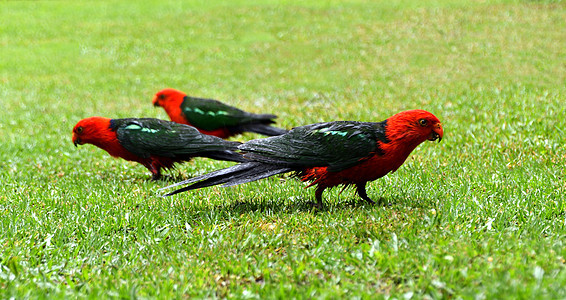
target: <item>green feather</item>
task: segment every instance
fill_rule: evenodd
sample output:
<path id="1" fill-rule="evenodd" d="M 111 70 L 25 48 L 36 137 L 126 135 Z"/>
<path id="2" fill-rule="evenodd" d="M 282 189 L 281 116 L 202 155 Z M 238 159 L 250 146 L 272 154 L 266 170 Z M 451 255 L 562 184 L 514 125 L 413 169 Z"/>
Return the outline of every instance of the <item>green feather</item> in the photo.
<path id="1" fill-rule="evenodd" d="M 182 112 L 189 123 L 198 128 L 210 131 L 227 127 L 233 127 L 255 123 L 273 123 L 274 115 L 261 115 L 249 113 L 215 100 L 198 98 L 186 96 L 181 105 Z"/>
<path id="2" fill-rule="evenodd" d="M 249 141 L 238 148 L 248 153 L 245 155 L 257 161 L 269 163 L 296 167 L 298 166 L 305 167 L 328 166 L 330 171 L 338 171 L 358 164 L 360 160 L 375 154 L 381 154 L 382 150 L 378 146 L 378 141 L 388 142 L 385 133 L 386 122 L 375 123 L 353 122 L 342 121 L 338 122 L 320 123 L 295 128 L 285 135 Z"/>
<path id="3" fill-rule="evenodd" d="M 212 136 L 201 134 L 196 128 L 182 124 L 157 119 L 147 118 L 130 118 L 126 119 L 111 119 L 111 128 L 116 132 L 118 140 L 123 147 L 127 150 L 139 156 L 147 158 L 151 155 L 156 155 L 173 158 L 191 155 L 196 155 L 204 152 L 232 150 L 240 143 L 228 141 Z"/>

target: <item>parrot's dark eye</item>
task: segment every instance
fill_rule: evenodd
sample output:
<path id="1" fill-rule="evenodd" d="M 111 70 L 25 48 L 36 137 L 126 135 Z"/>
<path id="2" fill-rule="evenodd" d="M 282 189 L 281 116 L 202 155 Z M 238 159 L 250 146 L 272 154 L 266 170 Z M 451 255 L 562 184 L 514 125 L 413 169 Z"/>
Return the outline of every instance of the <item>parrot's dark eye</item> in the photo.
<path id="1" fill-rule="evenodd" d="M 81 126 L 79 126 L 76 130 L 77 133 L 80 134 L 83 132 L 83 127 Z"/>
<path id="2" fill-rule="evenodd" d="M 420 119 L 419 122 L 420 125 L 424 127 L 425 125 L 426 127 L 428 123 L 426 119 Z"/>
<path id="3" fill-rule="evenodd" d="M 157 97 L 161 100 L 164 100 L 165 99 L 165 95 L 163 94 L 161 94 Z"/>

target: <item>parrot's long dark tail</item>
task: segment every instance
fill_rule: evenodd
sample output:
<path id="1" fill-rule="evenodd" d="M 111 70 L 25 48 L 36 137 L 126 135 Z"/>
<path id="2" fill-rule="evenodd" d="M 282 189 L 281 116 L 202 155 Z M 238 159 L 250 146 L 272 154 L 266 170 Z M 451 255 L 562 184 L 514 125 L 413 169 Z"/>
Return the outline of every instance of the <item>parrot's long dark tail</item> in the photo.
<path id="1" fill-rule="evenodd" d="M 193 183 L 193 184 L 174 191 L 165 195 L 165 196 L 169 196 L 186 191 L 212 186 L 222 184 L 223 187 L 226 187 L 254 181 L 272 176 L 278 174 L 289 172 L 295 170 L 289 167 L 266 164 L 258 162 L 246 162 L 227 168 L 215 171 L 177 183 L 160 189 L 161 190 L 168 189 L 176 186 Z"/>
<path id="2" fill-rule="evenodd" d="M 268 124 L 257 123 L 255 124 L 251 124 L 243 125 L 239 126 L 239 129 L 243 132 L 252 132 L 268 136 L 275 136 L 282 135 L 288 132 L 288 130 L 272 126 Z"/>
<path id="3" fill-rule="evenodd" d="M 248 162 L 249 160 L 245 158 L 242 154 L 229 150 L 224 150 L 226 151 L 221 151 L 207 152 L 202 154 L 203 157 L 206 157 L 217 160 L 229 161 L 238 162 Z"/>

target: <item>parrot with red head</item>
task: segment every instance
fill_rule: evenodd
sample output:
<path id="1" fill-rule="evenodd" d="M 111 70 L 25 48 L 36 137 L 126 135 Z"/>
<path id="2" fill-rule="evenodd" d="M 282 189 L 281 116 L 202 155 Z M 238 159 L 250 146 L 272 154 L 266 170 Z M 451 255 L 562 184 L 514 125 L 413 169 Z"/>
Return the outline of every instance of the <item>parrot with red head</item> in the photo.
<path id="1" fill-rule="evenodd" d="M 222 138 L 227 138 L 245 132 L 252 132 L 270 136 L 274 136 L 284 134 L 287 130 L 271 126 L 276 121 L 273 121 L 277 116 L 269 114 L 253 114 L 225 104 L 217 100 L 191 97 L 178 90 L 168 88 L 158 92 L 154 97 L 152 103 L 157 107 L 163 107 L 171 121 L 192 126 L 198 129 L 202 133 L 215 136 Z"/>
<path id="2" fill-rule="evenodd" d="M 248 161 L 174 184 L 162 189 L 193 183 L 166 195 L 168 196 L 187 191 L 216 185 L 231 186 L 261 179 L 282 173 L 293 172 L 303 181 L 310 182 L 308 187 L 316 185 L 315 195 L 317 207 L 321 207 L 323 190 L 341 185 L 355 186 L 359 196 L 370 204 L 374 203 L 366 194 L 366 184 L 397 170 L 417 146 L 425 141 L 440 141 L 444 134 L 442 125 L 438 118 L 431 113 L 423 110 L 411 110 L 398 113 L 381 122 L 339 121 L 313 124 L 294 128 L 284 135 L 249 141 L 238 146 L 239 150 Z"/>
<path id="3" fill-rule="evenodd" d="M 152 179 L 156 180 L 161 177 L 161 169 L 173 168 L 175 163 L 180 163 L 188 161 L 194 157 L 207 157 L 213 159 L 240 162 L 248 161 L 240 154 L 234 151 L 242 143 L 223 140 L 213 136 L 202 134 L 196 129 L 190 126 L 173 122 L 150 118 L 136 118 L 114 119 L 99 117 L 90 117 L 79 121 L 73 129 L 72 140 L 75 146 L 85 144 L 92 144 L 106 151 L 113 156 L 140 163 L 152 172 Z"/>

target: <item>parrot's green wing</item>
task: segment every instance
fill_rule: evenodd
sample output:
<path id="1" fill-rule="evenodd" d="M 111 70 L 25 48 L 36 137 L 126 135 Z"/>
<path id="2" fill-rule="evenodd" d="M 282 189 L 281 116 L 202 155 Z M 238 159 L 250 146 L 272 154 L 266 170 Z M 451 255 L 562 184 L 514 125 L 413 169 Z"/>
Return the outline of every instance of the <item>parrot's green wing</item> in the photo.
<path id="1" fill-rule="evenodd" d="M 382 155 L 382 151 L 378 145 L 378 141 L 388 143 L 385 132 L 386 128 L 386 121 L 377 123 L 345 121 L 337 122 L 319 123 L 295 128 L 284 135 L 250 141 L 237 147 L 244 152 L 244 156 L 256 161 L 277 165 L 296 167 L 307 167 L 328 166 L 330 171 L 339 171 L 354 166 L 362 160 L 375 154 Z"/>
<path id="2" fill-rule="evenodd" d="M 228 150 L 233 150 L 241 143 L 228 141 L 209 135 L 201 134 L 196 128 L 182 124 L 157 119 L 147 118 L 130 118 L 126 119 L 111 119 L 111 128 L 116 131 L 118 140 L 121 145 L 129 151 L 141 157 L 147 158 L 151 155 L 174 158 L 179 157 L 194 156 L 198 156 L 203 153 Z"/>
<path id="3" fill-rule="evenodd" d="M 182 112 L 190 124 L 200 129 L 211 131 L 221 128 L 242 126 L 247 124 L 256 123 L 269 124 L 275 122 L 271 120 L 277 117 L 275 115 L 265 114 L 257 114 L 249 113 L 234 107 L 225 104 L 219 101 L 210 99 L 205 99 L 186 96 L 181 105 Z"/>

